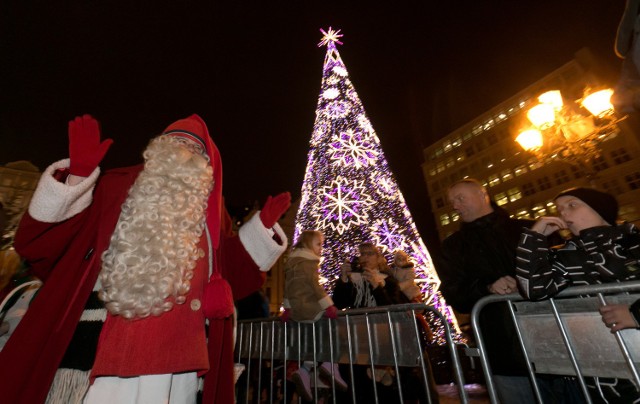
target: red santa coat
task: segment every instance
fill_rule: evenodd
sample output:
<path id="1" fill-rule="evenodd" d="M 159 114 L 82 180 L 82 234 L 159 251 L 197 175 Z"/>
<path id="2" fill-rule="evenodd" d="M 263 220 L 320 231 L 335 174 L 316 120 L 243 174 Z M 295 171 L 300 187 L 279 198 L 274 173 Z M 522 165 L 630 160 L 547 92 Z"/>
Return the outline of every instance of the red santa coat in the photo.
<path id="1" fill-rule="evenodd" d="M 68 159 L 49 166 L 43 175 L 30 207 L 21 224 L 14 243 L 19 254 L 30 262 L 35 273 L 46 283 L 0 355 L 0 389 L 3 401 L 14 403 L 35 403 L 44 402 L 51 383 L 81 315 L 86 301 L 96 282 L 101 268 L 101 254 L 107 248 L 128 191 L 143 166 L 112 170 L 99 177 L 99 169 L 77 186 L 69 187 L 52 179 L 56 170 L 68 167 Z M 200 304 L 204 286 L 207 280 L 207 256 L 200 260 L 185 304 L 175 305 L 173 310 L 158 317 L 132 321 L 110 316 L 104 325 L 92 376 L 108 375 L 129 376 L 189 371 L 206 372 L 204 402 L 233 403 L 233 364 L 232 319 L 210 320 L 207 350 L 204 335 L 204 317 Z M 238 236 L 231 237 L 223 225 L 217 256 L 222 275 L 230 284 L 236 300 L 258 290 L 264 281 L 264 274 L 287 246 L 274 242 L 268 229 L 264 229 L 257 214 L 253 221 L 244 226 Z M 287 239 L 277 225 L 275 230 L 283 241 Z"/>

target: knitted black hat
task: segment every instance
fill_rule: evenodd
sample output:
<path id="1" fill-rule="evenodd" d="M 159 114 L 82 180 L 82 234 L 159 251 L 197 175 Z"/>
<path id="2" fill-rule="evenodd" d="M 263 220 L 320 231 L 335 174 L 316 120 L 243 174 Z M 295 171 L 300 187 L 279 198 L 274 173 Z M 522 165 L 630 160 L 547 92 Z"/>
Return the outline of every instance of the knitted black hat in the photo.
<path id="1" fill-rule="evenodd" d="M 584 202 L 595 211 L 608 223 L 612 225 L 615 225 L 618 214 L 618 203 L 614 196 L 591 188 L 581 187 L 577 187 L 575 188 L 567 189 L 556 196 L 554 200 L 562 196 L 573 196 L 583 201 Z"/>

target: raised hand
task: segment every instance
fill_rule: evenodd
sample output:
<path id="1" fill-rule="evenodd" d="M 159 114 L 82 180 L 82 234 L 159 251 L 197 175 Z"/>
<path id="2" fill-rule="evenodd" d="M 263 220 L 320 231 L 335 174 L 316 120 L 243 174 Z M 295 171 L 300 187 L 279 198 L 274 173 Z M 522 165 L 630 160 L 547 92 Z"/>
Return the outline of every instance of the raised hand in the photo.
<path id="1" fill-rule="evenodd" d="M 291 204 L 291 196 L 289 192 L 284 192 L 274 197 L 270 196 L 267 199 L 260 213 L 260 218 L 263 224 L 267 228 L 272 228 L 280 217 L 284 214 Z"/>
<path id="2" fill-rule="evenodd" d="M 69 140 L 70 174 L 82 177 L 87 177 L 93 172 L 100 162 L 113 142 L 113 139 L 107 139 L 100 143 L 100 131 L 98 121 L 86 113 L 81 117 L 77 117 L 73 120 L 69 122 L 68 134 Z"/>

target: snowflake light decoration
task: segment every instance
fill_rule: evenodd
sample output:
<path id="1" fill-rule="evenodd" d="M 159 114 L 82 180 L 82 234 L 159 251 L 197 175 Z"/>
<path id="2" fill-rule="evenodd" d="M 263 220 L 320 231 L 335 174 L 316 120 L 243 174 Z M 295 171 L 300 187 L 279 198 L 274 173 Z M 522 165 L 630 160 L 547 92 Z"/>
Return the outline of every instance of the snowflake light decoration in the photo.
<path id="1" fill-rule="evenodd" d="M 338 119 L 343 117 L 347 115 L 350 110 L 350 106 L 348 102 L 342 101 L 335 101 L 326 106 L 325 112 L 327 116 L 331 119 Z"/>
<path id="2" fill-rule="evenodd" d="M 372 173 L 369 177 L 372 184 L 376 184 L 383 195 L 387 197 L 396 197 L 396 192 L 395 192 L 397 188 L 394 181 L 390 178 L 386 176 L 383 176 L 378 173 Z"/>
<path id="3" fill-rule="evenodd" d="M 342 77 L 347 77 L 348 75 L 348 73 L 346 69 L 341 66 L 334 66 L 332 70 L 333 70 L 333 72 Z"/>
<path id="4" fill-rule="evenodd" d="M 355 166 L 355 168 L 360 168 L 375 162 L 379 154 L 371 144 L 368 138 L 364 136 L 361 132 L 349 129 L 336 136 L 334 136 L 330 145 L 330 152 L 331 159 L 339 161 L 343 166 Z"/>
<path id="5" fill-rule="evenodd" d="M 318 201 L 321 210 L 317 215 L 318 223 L 324 227 L 329 227 L 341 234 L 351 226 L 366 223 L 368 208 L 375 203 L 368 193 L 367 193 L 362 181 L 350 180 L 339 176 L 328 186 L 323 187 L 319 190 Z"/>
<path id="6" fill-rule="evenodd" d="M 370 225 L 371 232 L 376 244 L 382 247 L 383 251 L 393 252 L 399 249 L 404 251 L 410 246 L 406 243 L 405 236 L 402 234 L 400 226 L 390 218 L 375 221 L 371 227 Z"/>
<path id="7" fill-rule="evenodd" d="M 323 92 L 322 97 L 326 99 L 335 99 L 339 94 L 339 90 L 335 88 L 331 87 L 333 88 L 329 88 Z"/>

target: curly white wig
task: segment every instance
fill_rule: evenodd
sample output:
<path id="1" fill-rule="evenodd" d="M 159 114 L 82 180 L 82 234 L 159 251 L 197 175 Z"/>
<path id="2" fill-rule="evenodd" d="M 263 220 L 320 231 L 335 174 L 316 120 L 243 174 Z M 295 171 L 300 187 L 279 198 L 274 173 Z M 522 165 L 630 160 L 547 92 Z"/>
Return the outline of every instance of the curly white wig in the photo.
<path id="1" fill-rule="evenodd" d="M 185 145 L 184 139 L 168 136 L 159 136 L 152 140 L 144 153 L 145 167 L 130 189 L 108 248 L 102 255 L 103 262 L 100 277 L 102 287 L 99 294 L 110 313 L 130 319 L 142 318 L 152 315 L 157 316 L 172 309 L 173 305 L 185 303 L 196 262 L 204 253 L 198 244 L 205 226 L 207 200 L 213 185 L 212 169 L 205 158 Z"/>

